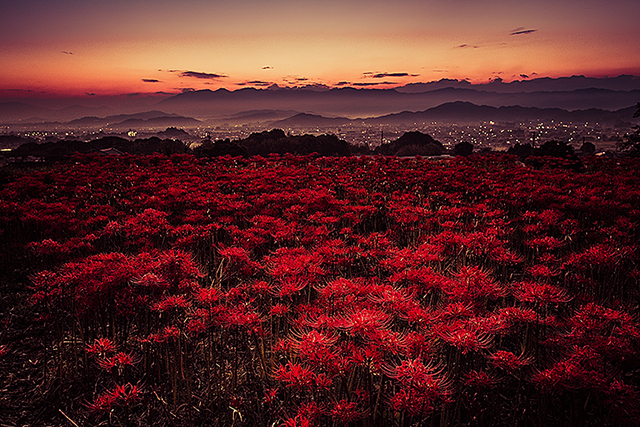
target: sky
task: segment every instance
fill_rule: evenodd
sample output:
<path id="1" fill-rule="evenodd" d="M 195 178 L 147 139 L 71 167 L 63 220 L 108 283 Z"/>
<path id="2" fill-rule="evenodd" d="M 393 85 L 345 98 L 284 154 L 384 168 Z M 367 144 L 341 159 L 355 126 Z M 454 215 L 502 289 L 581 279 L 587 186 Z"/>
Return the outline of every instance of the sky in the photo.
<path id="1" fill-rule="evenodd" d="M 415 82 L 426 82 L 444 79 L 467 79 L 476 84 L 500 77 L 505 81 L 577 75 L 600 77 L 624 74 L 640 75 L 640 3 L 636 0 L 529 0 L 388 0 L 195 0 L 189 1 L 149 0 L 0 0 L 0 96 L 82 96 L 142 93 L 178 93 L 191 90 L 227 88 L 316 85 L 389 88 Z"/>

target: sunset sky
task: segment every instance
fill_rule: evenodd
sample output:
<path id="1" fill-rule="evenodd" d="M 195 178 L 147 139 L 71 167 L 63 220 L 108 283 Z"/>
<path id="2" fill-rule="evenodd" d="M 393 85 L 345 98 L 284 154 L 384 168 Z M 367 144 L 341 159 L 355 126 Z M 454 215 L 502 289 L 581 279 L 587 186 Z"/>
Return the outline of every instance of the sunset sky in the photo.
<path id="1" fill-rule="evenodd" d="M 426 82 L 446 78 L 485 82 L 498 77 L 508 81 L 539 77 L 640 75 L 640 3 L 636 0 L 548 0 L 528 1 L 506 0 L 358 0 L 354 1 L 334 0 L 197 0 L 188 2 L 163 0 L 0 0 L 0 96 L 37 96 L 178 92 L 194 89 L 230 88 L 321 84 L 331 86 L 392 87 L 413 82 Z"/>

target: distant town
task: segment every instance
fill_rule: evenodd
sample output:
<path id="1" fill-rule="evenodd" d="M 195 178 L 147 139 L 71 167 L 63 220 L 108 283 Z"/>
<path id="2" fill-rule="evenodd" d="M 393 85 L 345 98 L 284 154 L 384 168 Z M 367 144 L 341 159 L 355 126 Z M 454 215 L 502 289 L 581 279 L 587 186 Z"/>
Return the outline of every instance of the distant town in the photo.
<path id="1" fill-rule="evenodd" d="M 614 151 L 629 130 L 626 126 L 617 127 L 611 124 L 587 123 L 542 122 L 536 121 L 516 123 L 487 121 L 475 124 L 427 123 L 416 123 L 412 126 L 380 124 L 367 125 L 367 121 L 349 126 L 318 126 L 282 128 L 288 135 L 333 135 L 353 146 L 368 147 L 372 149 L 395 140 L 408 131 L 417 131 L 428 134 L 448 149 L 461 142 L 467 142 L 473 145 L 475 151 L 505 151 L 517 144 L 529 144 L 535 146 L 550 140 L 555 140 L 565 142 L 578 149 L 586 142 L 593 144 L 598 152 L 604 153 Z M 0 130 L 0 135 L 10 135 L 39 142 L 49 142 L 61 140 L 71 140 L 88 141 L 107 136 L 116 136 L 132 140 L 157 136 L 161 138 L 180 140 L 187 144 L 196 145 L 205 140 L 238 140 L 246 138 L 253 133 L 271 130 L 263 125 L 255 124 L 229 125 L 205 126 L 181 129 L 173 128 L 140 128 L 124 130 L 110 127 L 78 129 L 20 130 L 15 132 L 7 127 Z M 4 142 L 2 149 L 9 150 L 17 147 L 16 143 Z"/>

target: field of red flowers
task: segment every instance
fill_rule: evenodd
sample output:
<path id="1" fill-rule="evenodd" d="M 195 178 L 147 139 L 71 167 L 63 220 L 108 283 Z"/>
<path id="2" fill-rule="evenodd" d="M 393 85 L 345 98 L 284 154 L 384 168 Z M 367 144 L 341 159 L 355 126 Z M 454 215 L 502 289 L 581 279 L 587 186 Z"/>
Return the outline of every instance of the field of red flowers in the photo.
<path id="1" fill-rule="evenodd" d="M 84 157 L 37 172 L 12 175 L 0 191 L 0 239 L 3 277 L 0 313 L 0 410 L 2 425 L 231 426 L 637 426 L 640 415 L 640 162 L 589 158 L 579 165 L 541 157 L 526 165 L 511 157 L 497 155 L 443 160 L 381 157 L 331 158 L 285 156 L 200 159 L 185 155 L 159 156 Z"/>

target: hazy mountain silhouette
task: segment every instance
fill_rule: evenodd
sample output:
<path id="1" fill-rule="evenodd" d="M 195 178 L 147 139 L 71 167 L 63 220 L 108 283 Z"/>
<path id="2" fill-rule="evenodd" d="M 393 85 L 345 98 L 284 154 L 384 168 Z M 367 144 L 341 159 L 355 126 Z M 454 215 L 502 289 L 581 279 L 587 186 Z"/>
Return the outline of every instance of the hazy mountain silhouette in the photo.
<path id="1" fill-rule="evenodd" d="M 262 110 L 253 110 L 243 111 L 227 116 L 217 118 L 209 121 L 216 123 L 238 124 L 259 123 L 271 122 L 288 118 L 299 113 L 298 111 L 292 110 L 280 110 L 264 109 Z"/>
<path id="2" fill-rule="evenodd" d="M 15 121 L 25 120 L 32 117 L 35 121 L 46 120 L 42 117 L 47 117 L 52 114 L 54 110 L 48 108 L 36 106 L 20 102 L 5 102 L 0 104 L 0 123 L 9 123 Z"/>
<path id="3" fill-rule="evenodd" d="M 614 123 L 620 121 L 629 121 L 635 107 L 630 107 L 614 111 L 591 108 L 593 109 L 569 111 L 557 108 L 544 108 L 513 106 L 496 107 L 484 105 L 478 105 L 468 102 L 456 101 L 418 112 L 404 112 L 367 119 L 367 123 L 384 124 L 391 124 L 428 123 L 433 121 L 442 122 L 448 122 L 471 123 L 483 121 L 518 122 L 538 120 L 542 121 L 587 122 Z"/>
<path id="4" fill-rule="evenodd" d="M 270 127 L 277 128 L 307 127 L 312 126 L 340 126 L 351 123 L 358 120 L 341 117 L 330 118 L 319 115 L 304 113 L 299 113 L 295 115 L 282 120 L 275 121 L 270 124 Z"/>
<path id="5" fill-rule="evenodd" d="M 365 122 L 369 124 L 385 125 L 412 125 L 416 123 L 427 123 L 434 122 L 470 124 L 484 121 L 509 122 L 544 121 L 580 122 L 621 123 L 632 125 L 629 121 L 636 107 L 630 107 L 614 111 L 599 109 L 576 110 L 572 111 L 556 108 L 542 108 L 515 106 L 496 107 L 484 105 L 477 105 L 469 102 L 457 101 L 439 105 L 439 106 L 416 112 L 407 111 L 375 117 L 352 119 L 342 117 L 338 118 L 328 118 L 320 115 L 302 114 L 296 114 L 286 119 L 271 123 L 271 127 L 289 128 L 340 126 Z"/>
<path id="6" fill-rule="evenodd" d="M 567 110 L 588 110 L 592 108 L 614 111 L 634 105 L 640 100 L 640 77 L 623 75 L 610 78 L 592 78 L 581 76 L 558 78 L 532 78 L 508 83 L 498 80 L 482 84 L 472 84 L 467 81 L 445 79 L 435 82 L 411 84 L 394 89 L 356 88 L 352 87 L 332 88 L 314 86 L 295 88 L 272 87 L 263 89 L 247 88 L 231 91 L 226 89 L 190 91 L 175 95 L 163 94 L 132 94 L 109 97 L 96 96 L 80 98 L 5 98 L 0 100 L 0 124 L 21 123 L 66 122 L 86 117 L 84 123 L 99 123 L 95 118 L 109 117 L 110 123 L 132 119 L 147 120 L 159 117 L 125 117 L 113 119 L 116 115 L 131 114 L 151 110 L 162 110 L 165 114 L 211 120 L 220 123 L 274 122 L 302 112 L 317 114 L 326 117 L 374 117 L 407 111 L 422 111 L 445 104 L 460 101 L 492 107 L 516 106 L 538 108 L 555 108 Z"/>
<path id="7" fill-rule="evenodd" d="M 550 108 L 560 108 L 568 110 L 595 108 L 615 110 L 634 105 L 640 97 L 640 90 L 618 91 L 596 88 L 549 92 L 528 92 L 506 93 L 486 91 L 470 88 L 460 88 L 448 87 L 420 93 L 404 93 L 394 89 L 363 89 L 343 88 L 319 91 L 308 89 L 287 90 L 243 89 L 236 91 L 221 90 L 215 91 L 206 90 L 183 93 L 161 101 L 157 106 L 163 110 L 199 118 L 232 114 L 249 109 L 261 110 L 268 109 L 290 109 L 300 111 L 312 111 L 325 116 L 337 116 L 358 117 L 377 116 L 402 111 L 420 111 L 446 103 L 458 101 L 466 101 L 476 104 L 496 107 L 518 105 L 525 107 Z"/>
<path id="8" fill-rule="evenodd" d="M 66 125 L 72 127 L 100 127 L 104 126 L 119 127 L 129 127 L 142 126 L 155 127 L 178 126 L 196 126 L 202 123 L 200 121 L 189 117 L 180 116 L 174 113 L 170 114 L 155 110 L 133 114 L 123 114 L 104 117 L 88 116 L 62 123 L 56 122 L 41 123 L 41 125 Z"/>
<path id="9" fill-rule="evenodd" d="M 580 75 L 570 77 L 550 78 L 536 78 L 506 82 L 499 79 L 487 83 L 473 84 L 465 80 L 445 79 L 427 83 L 412 83 L 397 89 L 399 92 L 410 93 L 418 93 L 445 88 L 464 88 L 503 93 L 534 92 L 569 91 L 594 88 L 621 91 L 640 90 L 640 76 L 624 75 L 607 78 L 593 78 Z"/>

